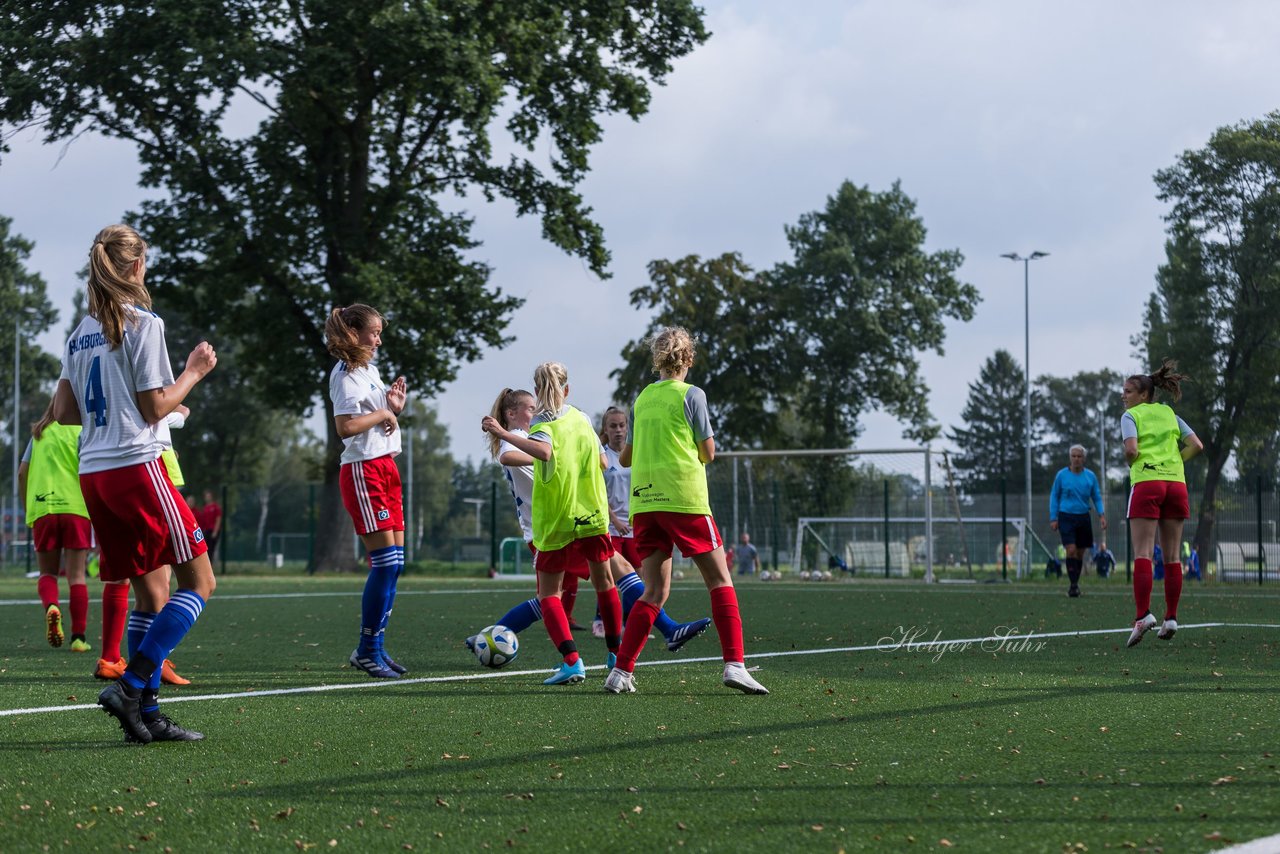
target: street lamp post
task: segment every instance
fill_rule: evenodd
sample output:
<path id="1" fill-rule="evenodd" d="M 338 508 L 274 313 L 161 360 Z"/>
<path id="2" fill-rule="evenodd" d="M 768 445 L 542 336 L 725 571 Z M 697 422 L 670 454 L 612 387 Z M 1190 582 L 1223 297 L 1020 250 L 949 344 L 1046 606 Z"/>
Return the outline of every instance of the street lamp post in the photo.
<path id="1" fill-rule="evenodd" d="M 1029 256 L 1022 256 L 1016 253 L 1005 253 L 1000 256 L 1016 262 L 1020 261 L 1024 263 L 1024 360 L 1025 382 L 1025 486 L 1026 494 L 1025 523 L 1028 528 L 1032 528 L 1032 473 L 1031 424 L 1031 387 L 1029 357 L 1029 261 L 1047 257 L 1049 253 L 1034 250 Z"/>
<path id="2" fill-rule="evenodd" d="M 19 448 L 20 398 L 20 329 L 21 311 L 14 320 L 14 395 L 13 440 L 12 489 L 12 504 L 11 551 L 15 557 L 16 563 L 16 548 L 18 528 L 18 475 L 20 452 Z"/>

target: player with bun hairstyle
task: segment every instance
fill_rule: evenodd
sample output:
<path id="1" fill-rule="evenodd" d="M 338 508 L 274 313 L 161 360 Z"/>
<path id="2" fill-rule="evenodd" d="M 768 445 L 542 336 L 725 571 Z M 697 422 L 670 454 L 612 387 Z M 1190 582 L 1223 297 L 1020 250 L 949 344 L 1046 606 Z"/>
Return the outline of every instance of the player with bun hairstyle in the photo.
<path id="1" fill-rule="evenodd" d="M 603 415 L 599 434 L 605 459 L 604 478 L 609 505 L 610 525 L 609 531 L 615 554 L 611 562 L 613 576 L 623 602 L 624 618 L 629 617 L 631 610 L 644 593 L 646 587 L 638 571 L 642 562 L 629 518 L 629 506 L 631 490 L 631 468 L 621 462 L 620 456 L 625 447 L 628 423 L 628 412 L 620 407 L 610 405 Z M 662 608 L 654 621 L 654 628 L 658 629 L 666 640 L 668 651 L 675 652 L 691 639 L 703 633 L 711 624 L 710 618 L 703 618 L 687 623 L 678 623 Z"/>
<path id="2" fill-rule="evenodd" d="M 1149 609 L 1153 582 L 1153 553 L 1157 532 L 1165 557 L 1180 555 L 1183 524 L 1190 514 L 1183 464 L 1201 452 L 1204 446 L 1191 428 L 1168 405 L 1154 402 L 1156 389 L 1168 393 L 1176 403 L 1181 397 L 1180 383 L 1189 377 L 1177 372 L 1176 362 L 1167 359 L 1152 375 L 1132 375 L 1123 382 L 1122 399 L 1126 410 L 1120 419 L 1124 453 L 1131 466 L 1130 477 L 1132 488 L 1128 508 L 1134 548 L 1134 596 L 1137 616 L 1127 646 L 1134 647 L 1157 622 Z M 1166 641 L 1177 632 L 1177 609 L 1183 582 L 1182 565 L 1176 562 L 1165 564 L 1164 591 L 1166 604 L 1165 617 L 1157 636 Z"/>
<path id="3" fill-rule="evenodd" d="M 642 390 L 631 411 L 627 441 L 619 457 L 622 465 L 631 465 L 630 519 L 642 560 L 641 573 L 646 590 L 630 613 L 617 663 L 605 681 L 605 690 L 614 694 L 635 692 L 633 670 L 655 619 L 669 593 L 672 552 L 676 546 L 697 565 L 710 594 L 713 618 L 720 638 L 724 665 L 723 684 L 748 694 L 767 694 L 768 690 L 751 676 L 744 664 L 745 653 L 741 617 L 720 534 L 710 510 L 705 468 L 715 457 L 715 444 L 705 395 L 701 389 L 684 381 L 695 360 L 695 344 L 686 329 L 668 326 L 648 341 L 659 380 Z"/>
<path id="4" fill-rule="evenodd" d="M 516 506 L 518 519 L 528 547 L 536 559 L 537 551 L 532 542 L 533 457 L 489 431 L 486 435 L 490 456 L 501 464 Z M 526 437 L 536 408 L 533 394 L 526 391 L 506 388 L 500 392 L 491 409 L 490 415 L 500 427 L 518 437 Z M 632 566 L 616 551 L 610 559 L 610 570 L 621 601 L 624 619 L 645 588 Z M 655 624 L 663 633 L 670 652 L 676 652 L 687 642 L 705 631 L 711 620 L 703 619 L 684 624 L 676 623 L 663 610 Z M 543 617 L 538 597 L 534 597 L 516 605 L 494 623 L 505 627 L 518 634 Z M 609 469 L 615 467 L 617 454 L 603 448 L 607 466 L 604 477 L 611 521 L 610 534 L 619 516 L 625 519 L 626 510 L 615 510 L 616 481 L 610 486 Z M 611 406 L 605 417 L 607 424 L 610 412 L 621 413 L 625 431 L 625 412 Z M 474 651 L 475 635 L 465 638 L 466 649 Z M 576 569 L 584 574 L 590 570 L 584 559 Z M 565 583 L 572 579 L 575 585 L 579 579 L 571 573 L 565 572 Z M 598 619 L 600 639 L 605 636 L 603 619 Z M 624 484 L 621 492 L 624 505 L 629 487 Z M 616 549 L 621 538 L 610 537 Z M 567 614 L 568 608 L 562 594 L 562 606 Z M 627 473 L 625 479 L 629 484 L 629 469 L 620 469 Z"/>
<path id="5" fill-rule="evenodd" d="M 401 452 L 401 435 L 397 419 L 407 401 L 407 385 L 403 375 L 385 387 L 372 359 L 380 345 L 384 322 L 381 314 L 366 304 L 333 308 L 325 325 L 327 351 L 338 361 L 330 372 L 329 387 L 337 433 L 345 445 L 341 456 L 340 487 L 343 501 L 368 555 L 370 570 L 363 593 L 361 624 L 358 645 L 349 658 L 351 665 L 376 678 L 398 678 L 407 671 L 385 651 L 384 638 L 405 558 L 403 509 L 401 480 L 393 458 Z"/>
<path id="6" fill-rule="evenodd" d="M 590 577 L 605 624 L 609 666 L 615 660 L 621 633 L 621 604 L 608 565 L 613 551 L 608 536 L 608 508 L 602 476 L 603 458 L 595 432 L 586 416 L 566 402 L 569 391 L 567 372 L 562 363 L 546 362 L 534 369 L 535 413 L 527 436 L 520 436 L 491 416 L 483 417 L 481 429 L 529 456 L 533 460 L 532 531 L 539 602 L 546 630 L 564 661 L 543 684 L 553 685 L 582 683 L 586 673 L 560 600 L 565 573 Z"/>
<path id="7" fill-rule="evenodd" d="M 146 244 L 130 226 L 105 227 L 95 238 L 89 255 L 88 313 L 70 337 L 63 352 L 63 368 L 55 396 L 55 415 L 62 424 L 80 423 L 79 464 L 81 491 L 100 544 L 103 581 L 130 580 L 136 608 L 131 616 L 146 626 L 122 676 L 102 691 L 97 702 L 119 721 L 128 742 L 199 740 L 202 734 L 179 727 L 159 710 L 161 665 L 197 621 L 216 584 L 201 529 L 169 478 L 160 454 L 172 445 L 166 418 L 216 365 L 216 353 L 206 341 L 198 344 L 187 358 L 184 370 L 175 380 L 166 347 L 163 321 L 151 311 L 151 297 L 145 286 Z M 173 565 L 180 589 L 170 598 L 167 574 L 155 570 L 167 564 Z"/>

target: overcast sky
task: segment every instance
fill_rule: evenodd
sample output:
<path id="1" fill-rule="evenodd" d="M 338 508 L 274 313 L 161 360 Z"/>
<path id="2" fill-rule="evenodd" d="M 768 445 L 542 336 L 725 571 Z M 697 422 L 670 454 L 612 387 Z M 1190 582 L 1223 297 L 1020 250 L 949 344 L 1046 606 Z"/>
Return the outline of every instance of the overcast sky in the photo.
<path id="1" fill-rule="evenodd" d="M 642 333 L 649 319 L 630 308 L 627 295 L 646 280 L 645 265 L 652 259 L 739 252 L 757 269 L 788 259 L 783 226 L 819 208 L 844 179 L 882 191 L 899 179 L 928 229 L 927 249 L 958 248 L 967 259 L 959 275 L 984 297 L 971 323 L 950 323 L 944 354 L 922 356 L 931 410 L 943 427 L 953 427 L 983 360 L 1002 346 L 1023 360 L 1023 270 L 1000 253 L 1043 250 L 1051 256 L 1031 264 L 1031 372 L 1061 375 L 1104 368 L 1139 370 L 1131 344 L 1163 253 L 1165 207 L 1156 200 L 1152 175 L 1186 149 L 1202 147 L 1214 129 L 1280 109 L 1280 4 L 1269 2 L 806 2 L 761 2 L 706 2 L 710 41 L 678 64 L 640 123 L 610 118 L 582 191 L 607 232 L 613 278 L 604 281 L 542 241 L 537 220 L 517 218 L 505 202 L 475 208 L 479 257 L 494 267 L 493 284 L 528 301 L 509 326 L 516 342 L 465 367 L 437 401 L 457 456 L 480 454 L 479 420 L 502 385 L 530 386 L 533 365 L 551 358 L 567 363 L 574 403 L 591 413 L 607 406 L 622 344 Z M 37 245 L 28 266 L 42 274 L 65 318 L 91 236 L 140 202 L 136 162 L 129 144 L 85 137 L 63 152 L 28 134 L 17 138 L 0 168 L 0 212 Z M 903 447 L 902 427 L 886 416 L 868 413 L 861 447 Z M 56 351 L 64 323 L 42 343 Z"/>

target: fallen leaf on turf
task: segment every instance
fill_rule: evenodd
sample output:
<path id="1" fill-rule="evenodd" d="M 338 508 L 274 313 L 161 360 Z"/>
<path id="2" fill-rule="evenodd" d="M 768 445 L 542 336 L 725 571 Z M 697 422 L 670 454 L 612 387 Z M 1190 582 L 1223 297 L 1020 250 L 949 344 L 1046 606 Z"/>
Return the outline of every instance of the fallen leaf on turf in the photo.
<path id="1" fill-rule="evenodd" d="M 295 808 L 291 807 L 286 808 L 286 809 L 276 813 L 273 817 L 279 820 L 283 820 L 288 818 L 295 812 Z"/>
<path id="2" fill-rule="evenodd" d="M 1211 785 L 1216 786 L 1228 784 L 1236 781 L 1237 778 L 1233 776 L 1223 776 L 1212 782 Z"/>
<path id="3" fill-rule="evenodd" d="M 778 765 L 776 770 L 789 770 L 791 765 L 784 763 Z"/>
<path id="4" fill-rule="evenodd" d="M 435 800 L 436 805 L 441 807 L 448 808 L 449 806 L 448 802 L 442 798 L 438 797 Z"/>
<path id="5" fill-rule="evenodd" d="M 822 832 L 824 829 L 824 825 L 820 824 L 813 824 L 810 829 L 815 832 Z"/>
<path id="6" fill-rule="evenodd" d="M 683 831 L 687 830 L 687 826 L 682 822 L 677 822 L 677 829 Z"/>
<path id="7" fill-rule="evenodd" d="M 641 805 L 636 805 L 632 810 L 633 813 L 638 814 L 642 813 L 643 809 Z"/>
<path id="8" fill-rule="evenodd" d="M 949 839 L 943 838 L 939 841 L 940 846 L 945 847 L 952 847 L 953 843 Z"/>

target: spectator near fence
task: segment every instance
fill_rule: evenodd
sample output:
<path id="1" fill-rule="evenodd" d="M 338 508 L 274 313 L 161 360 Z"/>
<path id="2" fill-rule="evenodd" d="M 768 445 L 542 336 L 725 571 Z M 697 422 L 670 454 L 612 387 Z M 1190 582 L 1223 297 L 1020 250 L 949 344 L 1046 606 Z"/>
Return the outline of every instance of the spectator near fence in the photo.
<path id="1" fill-rule="evenodd" d="M 223 511 L 220 505 L 215 501 L 215 493 L 211 488 L 203 491 L 203 504 L 196 513 L 196 517 L 205 535 L 211 560 L 215 554 L 222 532 L 222 521 Z"/>
<path id="2" fill-rule="evenodd" d="M 738 566 L 737 575 L 756 574 L 760 568 L 760 561 L 757 548 L 750 541 L 749 533 L 743 532 L 740 536 L 740 542 L 737 548 L 733 553 Z"/>

